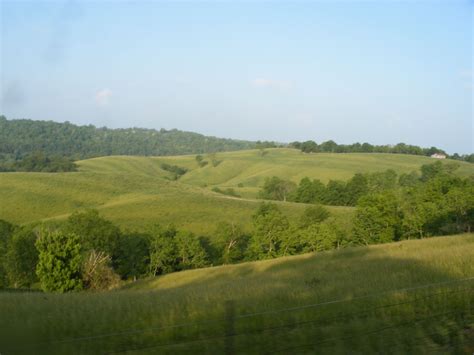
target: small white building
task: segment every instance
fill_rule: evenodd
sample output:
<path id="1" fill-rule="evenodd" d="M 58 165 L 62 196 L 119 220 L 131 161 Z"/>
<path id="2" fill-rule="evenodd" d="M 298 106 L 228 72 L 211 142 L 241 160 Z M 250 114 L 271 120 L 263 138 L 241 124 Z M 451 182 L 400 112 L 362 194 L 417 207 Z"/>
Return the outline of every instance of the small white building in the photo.
<path id="1" fill-rule="evenodd" d="M 434 153 L 436 154 L 432 154 L 431 157 L 431 158 L 438 159 L 446 159 L 446 155 L 444 154 Z"/>

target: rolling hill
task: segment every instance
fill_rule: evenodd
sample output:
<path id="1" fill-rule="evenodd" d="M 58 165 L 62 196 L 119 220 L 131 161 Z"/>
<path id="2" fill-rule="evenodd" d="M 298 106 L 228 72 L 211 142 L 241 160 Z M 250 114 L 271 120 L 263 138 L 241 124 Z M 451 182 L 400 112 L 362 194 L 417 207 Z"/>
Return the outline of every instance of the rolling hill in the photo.
<path id="1" fill-rule="evenodd" d="M 40 293 L 0 293 L 0 342 L 5 353 L 18 354 L 35 352 L 52 354 L 79 353 L 95 354 L 114 353 L 148 354 L 223 353 L 229 346 L 237 352 L 249 354 L 274 353 L 382 353 L 389 349 L 391 353 L 471 353 L 474 342 L 472 303 L 474 299 L 474 234 L 465 234 L 287 257 L 277 259 L 179 272 L 128 284 L 122 290 L 103 293 L 44 294 Z M 229 310 L 228 300 L 234 300 L 231 317 Z"/>
<path id="2" fill-rule="evenodd" d="M 221 153 L 214 156 L 203 156 L 206 161 L 216 160 L 215 166 L 210 163 L 200 168 L 193 155 L 166 157 L 145 157 L 113 156 L 96 158 L 78 161 L 79 171 L 68 173 L 43 173 L 21 172 L 0 173 L 0 218 L 15 223 L 27 223 L 65 218 L 73 211 L 84 208 L 97 208 L 102 215 L 123 227 L 138 230 L 155 223 L 170 224 L 202 234 L 212 233 L 218 221 L 233 221 L 248 228 L 253 214 L 259 202 L 255 198 L 260 187 L 266 177 L 277 176 L 297 182 L 303 177 L 320 178 L 323 182 L 332 179 L 349 179 L 355 172 L 372 172 L 393 169 L 398 173 L 418 170 L 421 165 L 431 163 L 432 159 L 419 156 L 384 154 L 306 154 L 294 149 L 267 149 L 264 154 L 258 150 Z M 297 218 L 305 208 L 305 204 L 278 202 L 282 209 L 290 218 Z M 174 164 L 189 169 L 178 181 L 171 181 L 171 174 L 160 167 L 162 163 Z M 237 198 L 213 192 L 212 187 L 226 188 L 231 186 L 243 198 Z M 353 209 L 349 207 L 329 207 L 336 218 L 350 215 Z M 457 173 L 464 176 L 474 174 L 474 165 L 461 162 Z"/>
<path id="3" fill-rule="evenodd" d="M 297 149 L 266 149 L 263 156 L 261 151 L 253 150 L 234 152 L 220 153 L 216 155 L 216 159 L 219 163 L 216 167 L 208 166 L 201 168 L 196 168 L 196 163 L 193 156 L 171 157 L 165 158 L 175 164 L 184 166 L 193 169 L 181 178 L 180 182 L 200 186 L 234 187 L 242 196 L 255 197 L 265 178 L 275 176 L 293 181 L 297 183 L 304 177 L 316 178 L 325 183 L 331 179 L 348 180 L 356 173 L 368 173 L 392 169 L 398 173 L 407 173 L 418 170 L 424 164 L 434 163 L 432 158 L 422 156 L 395 154 L 371 153 L 323 153 L 305 154 Z M 458 175 L 467 176 L 474 174 L 474 165 L 464 162 L 454 162 L 459 164 Z"/>

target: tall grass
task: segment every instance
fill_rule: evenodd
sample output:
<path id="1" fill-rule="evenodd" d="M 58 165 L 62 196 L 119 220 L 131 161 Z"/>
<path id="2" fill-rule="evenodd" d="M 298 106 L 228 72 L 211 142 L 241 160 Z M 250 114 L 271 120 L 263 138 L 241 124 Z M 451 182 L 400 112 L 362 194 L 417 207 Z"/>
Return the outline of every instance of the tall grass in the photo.
<path id="1" fill-rule="evenodd" d="M 227 346 L 232 346 L 235 352 L 248 354 L 277 353 L 436 353 L 472 351 L 474 322 L 472 318 L 474 295 L 474 234 L 468 234 L 349 249 L 175 273 L 126 285 L 122 290 L 104 293 L 78 293 L 62 295 L 37 293 L 0 293 L 0 350 L 6 354 L 28 353 L 67 354 L 77 353 L 98 354 L 121 352 L 134 353 L 223 353 Z M 226 318 L 225 305 L 227 300 L 235 301 L 235 318 L 231 332 Z"/>

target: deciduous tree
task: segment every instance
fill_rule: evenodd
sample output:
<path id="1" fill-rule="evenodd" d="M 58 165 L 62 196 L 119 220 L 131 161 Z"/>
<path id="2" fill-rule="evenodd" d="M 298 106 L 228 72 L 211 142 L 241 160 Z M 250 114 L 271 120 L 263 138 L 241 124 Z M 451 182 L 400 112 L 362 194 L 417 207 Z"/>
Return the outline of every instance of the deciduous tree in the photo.
<path id="1" fill-rule="evenodd" d="M 4 264 L 9 285 L 16 288 L 26 287 L 30 287 L 37 279 L 35 274 L 35 270 L 38 259 L 38 252 L 34 245 L 37 237 L 34 231 L 27 227 L 23 227 L 16 230 L 11 237 L 7 246 L 7 251 Z"/>
<path id="2" fill-rule="evenodd" d="M 83 285 L 81 272 L 83 259 L 82 254 L 81 242 L 80 237 L 72 233 L 66 233 L 59 231 L 54 231 L 42 230 L 36 242 L 36 246 L 39 252 L 39 258 L 36 270 L 39 279 L 43 290 L 60 293 L 82 289 Z"/>

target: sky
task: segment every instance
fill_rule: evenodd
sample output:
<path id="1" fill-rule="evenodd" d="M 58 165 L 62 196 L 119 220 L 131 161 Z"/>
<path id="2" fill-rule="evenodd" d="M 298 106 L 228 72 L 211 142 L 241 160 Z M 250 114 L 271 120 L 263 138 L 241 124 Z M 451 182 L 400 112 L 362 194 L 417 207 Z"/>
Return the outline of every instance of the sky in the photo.
<path id="1" fill-rule="evenodd" d="M 332 139 L 339 143 L 368 142 L 374 144 L 394 144 L 401 142 L 423 146 L 437 146 L 451 153 L 470 153 L 474 152 L 472 52 L 474 32 L 472 0 L 394 1 L 224 1 L 10 1 L 0 0 L 0 113 L 10 118 L 25 118 L 112 127 L 174 128 L 222 137 L 285 142 L 309 140 L 320 142 Z"/>

